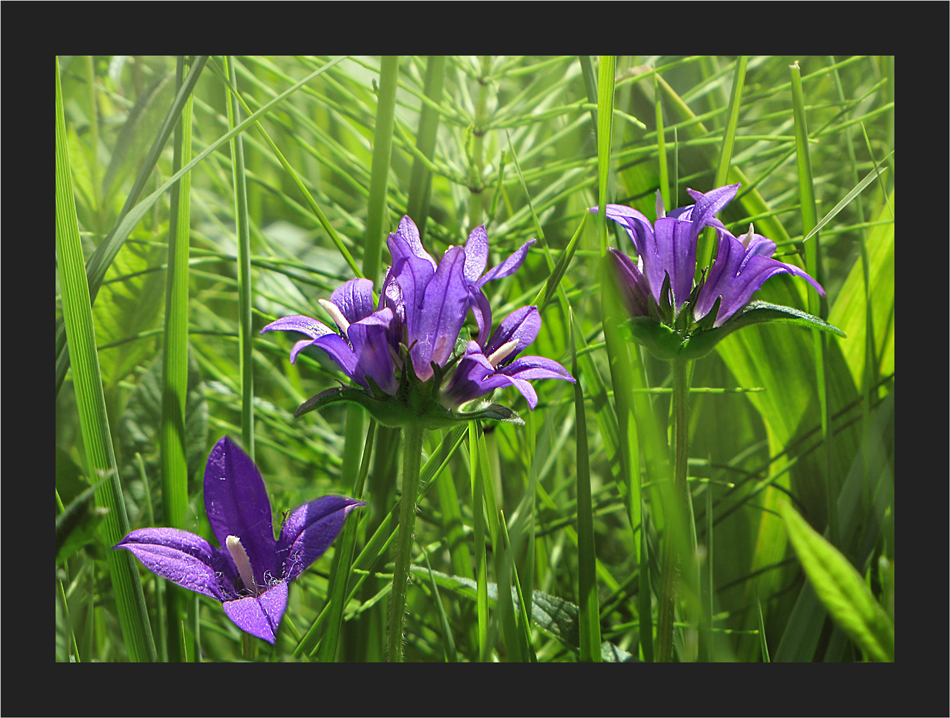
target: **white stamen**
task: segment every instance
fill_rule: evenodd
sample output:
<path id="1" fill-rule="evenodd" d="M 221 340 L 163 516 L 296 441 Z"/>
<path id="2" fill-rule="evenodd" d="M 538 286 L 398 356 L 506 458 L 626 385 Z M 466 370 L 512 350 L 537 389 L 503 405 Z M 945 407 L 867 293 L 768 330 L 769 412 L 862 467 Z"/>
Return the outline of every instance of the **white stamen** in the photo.
<path id="1" fill-rule="evenodd" d="M 747 234 L 743 236 L 741 242 L 747 251 L 754 237 L 754 230 L 753 225 L 754 224 L 750 223 L 749 229 Z"/>
<path id="2" fill-rule="evenodd" d="M 226 547 L 235 564 L 244 586 L 250 590 L 254 596 L 258 596 L 260 591 L 255 581 L 249 558 L 239 538 L 235 536 L 231 535 L 226 538 Z"/>
<path id="3" fill-rule="evenodd" d="M 318 301 L 330 315 L 336 323 L 341 331 L 346 334 L 350 324 L 344 316 L 338 306 L 327 300 L 323 299 L 319 299 Z"/>
<path id="4" fill-rule="evenodd" d="M 492 367 L 497 367 L 499 363 L 509 356 L 517 346 L 518 342 L 517 340 L 511 340 L 500 347 L 487 358 Z"/>

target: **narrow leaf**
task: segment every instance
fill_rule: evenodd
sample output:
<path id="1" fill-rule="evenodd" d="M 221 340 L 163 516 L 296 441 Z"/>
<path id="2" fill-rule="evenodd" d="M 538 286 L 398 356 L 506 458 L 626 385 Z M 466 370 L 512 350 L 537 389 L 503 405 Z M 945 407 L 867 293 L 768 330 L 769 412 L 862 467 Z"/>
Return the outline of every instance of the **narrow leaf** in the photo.
<path id="1" fill-rule="evenodd" d="M 834 620 L 874 661 L 894 661 L 894 625 L 887 613 L 873 597 L 860 575 L 842 554 L 814 529 L 788 504 L 781 504 L 780 508 L 791 543 L 817 595 Z"/>

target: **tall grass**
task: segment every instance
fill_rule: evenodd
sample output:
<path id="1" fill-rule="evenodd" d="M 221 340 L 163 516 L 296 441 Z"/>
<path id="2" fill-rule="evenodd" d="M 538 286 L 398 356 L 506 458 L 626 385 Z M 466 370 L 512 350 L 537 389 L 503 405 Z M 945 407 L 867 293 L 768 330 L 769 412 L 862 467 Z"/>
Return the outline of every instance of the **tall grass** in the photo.
<path id="1" fill-rule="evenodd" d="M 572 367 L 580 383 L 537 382 L 541 402 L 533 413 L 510 388 L 493 397 L 520 412 L 525 424 L 491 423 L 421 436 L 420 483 L 401 641 L 405 661 L 576 661 L 580 660 L 851 661 L 893 658 L 894 464 L 894 265 L 893 62 L 883 57 L 202 57 L 183 62 L 167 57 L 60 57 L 57 150 L 57 317 L 56 476 L 57 522 L 56 660 L 124 661 L 159 657 L 209 660 L 384 660 L 390 640 L 388 613 L 402 497 L 396 478 L 399 434 L 373 424 L 359 407 L 291 417 L 303 400 L 345 379 L 321 351 L 308 350 L 291 366 L 288 336 L 258 333 L 264 324 L 286 314 L 322 315 L 318 301 L 354 275 L 379 281 L 389 261 L 384 239 L 409 210 L 434 256 L 464 241 L 473 226 L 486 223 L 495 263 L 533 236 L 539 239 L 519 272 L 490 288 L 495 319 L 532 301 L 542 310 L 543 328 L 530 351 Z M 589 210 L 614 201 L 653 215 L 658 188 L 668 209 L 690 203 L 687 192 L 741 181 L 739 196 L 719 216 L 737 236 L 750 225 L 779 245 L 777 257 L 821 273 L 827 303 L 812 307 L 803 283 L 782 275 L 768 281 L 757 298 L 810 311 L 846 331 L 847 338 L 819 337 L 787 324 L 736 331 L 680 378 L 615 329 L 620 310 L 600 259 L 609 245 L 633 254 L 628 236 Z M 324 557 L 294 583 L 276 647 L 244 637 L 209 598 L 164 609 L 167 585 L 110 548 L 126 529 L 171 524 L 210 538 L 200 481 L 211 444 L 227 433 L 254 452 L 277 514 L 323 494 L 361 493 L 367 503 Z M 662 502 L 682 461 L 692 507 L 696 549 L 687 559 L 693 593 L 677 593 L 669 657 L 658 651 L 664 607 L 664 542 L 679 526 Z M 688 387 L 688 456 L 674 456 L 673 389 Z M 855 572 L 835 585 L 816 566 L 839 557 Z M 108 518 L 91 509 L 85 490 L 94 485 Z"/>

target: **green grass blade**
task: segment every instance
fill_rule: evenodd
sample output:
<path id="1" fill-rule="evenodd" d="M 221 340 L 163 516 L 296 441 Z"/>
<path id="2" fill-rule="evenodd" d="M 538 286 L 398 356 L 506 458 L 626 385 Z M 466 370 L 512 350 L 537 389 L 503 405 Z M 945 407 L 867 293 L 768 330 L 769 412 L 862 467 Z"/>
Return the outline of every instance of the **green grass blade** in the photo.
<path id="1" fill-rule="evenodd" d="M 578 381 L 574 386 L 575 404 L 577 475 L 576 481 L 578 536 L 578 583 L 580 634 L 580 660 L 587 662 L 600 662 L 600 614 L 596 575 L 596 558 L 594 542 L 593 511 L 591 496 L 591 482 L 585 406 L 577 364 L 573 311 L 570 318 L 572 345 L 572 373 Z"/>
<path id="2" fill-rule="evenodd" d="M 338 57 L 311 73 L 271 100 L 228 132 L 213 142 L 203 151 L 174 174 L 155 191 L 139 202 L 121 216 L 113 230 L 100 245 L 88 263 L 87 273 L 90 295 L 95 298 L 107 270 L 124 242 L 135 227 L 158 200 L 185 175 L 222 145 L 251 126 L 275 107 L 314 78 L 346 59 L 345 57 Z M 57 341 L 57 387 L 61 384 L 68 365 L 68 359 L 63 359 L 64 355 Z M 354 264 L 353 268 L 359 276 L 359 271 Z M 197 65 L 188 76 L 197 71 Z"/>
<path id="3" fill-rule="evenodd" d="M 363 275 L 376 284 L 378 279 L 383 236 L 388 233 L 387 190 L 390 169 L 392 141 L 399 62 L 399 56 L 382 56 L 381 61 L 378 101 L 372 158 L 369 201 L 367 212 L 366 230 L 364 238 Z"/>
<path id="4" fill-rule="evenodd" d="M 129 530 L 112 442 L 98 363 L 89 290 L 84 265 L 72 185 L 58 63 L 56 67 L 56 237 L 57 259 L 63 303 L 64 325 L 72 359 L 73 376 L 80 426 L 89 475 L 107 478 L 96 493 L 97 503 L 109 510 L 100 525 L 100 534 L 105 545 L 111 547 L 124 537 Z M 120 623 L 129 657 L 135 661 L 155 661 L 156 654 L 137 570 L 128 552 L 107 550 L 107 559 Z"/>
<path id="5" fill-rule="evenodd" d="M 803 234 L 813 236 L 813 241 L 805 245 L 805 268 L 809 275 L 821 283 L 825 282 L 821 258 L 819 235 L 813 231 L 817 224 L 817 215 L 813 176 L 808 144 L 808 134 L 800 69 L 797 62 L 790 66 L 793 110 L 795 122 L 796 156 L 798 172 Z M 820 405 L 822 433 L 825 451 L 825 470 L 826 504 L 828 515 L 829 536 L 834 545 L 839 543 L 837 508 L 837 498 L 838 492 L 832 470 L 833 457 L 832 438 L 830 431 L 831 415 L 828 389 L 827 338 L 823 332 L 813 330 L 812 335 L 817 374 L 817 389 Z M 828 300 L 809 291 L 807 295 L 809 314 L 823 318 L 828 316 Z"/>
<path id="6" fill-rule="evenodd" d="M 894 661 L 894 625 L 887 613 L 873 597 L 861 576 L 840 552 L 817 532 L 793 509 L 787 504 L 782 504 L 781 511 L 790 540 L 809 579 L 819 598 L 835 621 L 874 661 Z"/>
<path id="7" fill-rule="evenodd" d="M 188 478 L 186 454 L 185 415 L 188 375 L 188 309 L 191 175 L 185 175 L 171 196 L 168 266 L 166 273 L 165 321 L 162 381 L 162 419 L 161 440 L 163 509 L 165 526 L 185 529 L 188 502 Z M 166 587 L 166 607 L 170 632 L 165 639 L 170 661 L 177 662 L 187 659 L 178 650 L 180 644 L 178 627 L 182 621 L 187 592 L 171 584 Z M 191 159 L 192 101 L 190 95 L 181 112 L 181 121 L 175 132 L 173 169 L 177 171 Z M 178 59 L 177 82 L 181 85 L 185 67 L 184 57 Z M 192 643 L 192 654 L 197 655 L 196 646 Z"/>
<path id="8" fill-rule="evenodd" d="M 138 200 L 170 136 L 207 60 L 207 56 L 198 56 L 195 61 L 164 121 L 161 131 L 153 144 L 119 215 L 119 225 L 124 217 L 130 213 Z M 116 238 L 115 228 L 97 248 L 87 265 L 86 271 L 91 299 L 93 305 L 105 274 L 126 237 Z M 66 338 L 61 324 L 57 327 L 56 346 L 56 394 L 60 388 L 69 364 L 68 354 L 65 350 Z"/>
<path id="9" fill-rule="evenodd" d="M 611 170 L 610 154 L 611 150 L 614 101 L 615 71 L 616 56 L 601 56 L 598 77 L 598 121 L 597 134 L 598 156 L 598 233 L 600 241 L 600 253 L 603 258 L 607 251 L 607 232 L 605 216 L 605 207 L 608 202 L 608 193 Z"/>
<path id="10" fill-rule="evenodd" d="M 331 662 L 336 660 L 348 587 L 351 575 L 352 562 L 361 511 L 356 514 L 344 525 L 344 534 L 339 548 L 335 554 L 330 576 L 327 606 L 330 610 L 318 652 L 318 661 L 323 662 Z M 362 499 L 376 432 L 376 422 L 371 420 L 369 429 L 366 433 L 359 470 L 351 494 L 353 498 Z M 347 444 L 355 444 L 362 434 L 362 422 L 360 421 L 352 441 L 347 435 Z"/>
<path id="11" fill-rule="evenodd" d="M 423 547 L 423 554 L 431 583 L 433 595 L 440 621 L 443 639 L 443 649 L 446 662 L 453 663 L 458 663 L 458 657 L 451 629 L 439 592 L 437 583 L 434 576 L 429 561 L 428 556 Z"/>
<path id="12" fill-rule="evenodd" d="M 230 141 L 232 161 L 232 175 L 236 228 L 238 292 L 238 306 L 239 363 L 241 376 L 242 409 L 241 414 L 242 444 L 249 457 L 254 460 L 254 393 L 252 305 L 251 254 L 243 139 L 240 134 L 235 133 Z M 226 57 L 225 62 L 230 85 L 227 92 L 227 110 L 229 131 L 233 131 L 240 122 L 240 105 L 237 98 L 234 58 Z"/>
<path id="13" fill-rule="evenodd" d="M 729 103 L 727 123 L 724 129 L 720 152 L 713 187 L 721 187 L 728 184 L 728 180 L 735 142 L 742 94 L 748 61 L 748 56 L 740 56 L 737 61 Z M 704 232 L 704 240 L 697 253 L 697 267 L 701 272 L 703 268 L 710 266 L 717 246 L 715 230 L 711 228 Z"/>
<path id="14" fill-rule="evenodd" d="M 419 230 L 420 238 L 424 241 L 431 192 L 432 172 L 421 159 L 416 158 L 413 163 L 408 192 L 407 214 L 415 221 Z M 416 146 L 420 153 L 431 161 L 434 153 L 440 114 L 430 105 L 423 102 L 420 112 L 419 125 Z M 427 62 L 424 89 L 424 96 L 437 103 L 441 101 L 446 61 L 446 56 L 429 56 Z"/>
<path id="15" fill-rule="evenodd" d="M 475 575 L 477 587 L 477 616 L 478 656 L 480 661 L 485 662 L 489 660 L 488 631 L 489 627 L 485 530 L 483 477 L 479 469 L 478 429 L 475 421 L 468 424 L 469 444 L 469 462 L 473 520 L 473 549 L 475 556 Z"/>

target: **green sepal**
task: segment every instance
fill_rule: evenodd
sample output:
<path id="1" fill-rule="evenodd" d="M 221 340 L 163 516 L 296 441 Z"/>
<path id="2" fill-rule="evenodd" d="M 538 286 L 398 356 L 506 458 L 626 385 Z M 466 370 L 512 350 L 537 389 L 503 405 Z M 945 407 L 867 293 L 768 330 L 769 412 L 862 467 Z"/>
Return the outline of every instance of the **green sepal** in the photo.
<path id="1" fill-rule="evenodd" d="M 680 358 L 691 360 L 700 358 L 710 353 L 719 342 L 734 331 L 755 324 L 770 322 L 784 322 L 828 332 L 843 337 L 847 337 L 843 331 L 819 318 L 792 307 L 777 305 L 761 301 L 752 301 L 740 313 L 731 318 L 720 327 L 695 333 L 682 343 L 679 353 Z"/>
<path id="2" fill-rule="evenodd" d="M 720 327 L 703 330 L 702 327 L 709 325 L 718 312 L 719 299 L 717 304 L 706 316 L 694 325 L 692 334 L 685 339 L 674 329 L 651 317 L 635 317 L 623 323 L 623 329 L 628 336 L 645 347 L 656 358 L 667 361 L 679 359 L 691 360 L 700 358 L 710 353 L 720 341 L 736 330 L 755 324 L 770 322 L 784 322 L 828 332 L 843 337 L 847 336 L 841 330 L 819 318 L 794 308 L 755 300 Z M 687 305 L 681 314 L 689 310 Z"/>
<path id="3" fill-rule="evenodd" d="M 677 358 L 682 344 L 682 337 L 670 327 L 651 317 L 635 317 L 623 323 L 622 330 L 628 337 L 647 348 L 652 355 L 661 360 L 671 361 Z"/>
<path id="4" fill-rule="evenodd" d="M 518 414 L 505 406 L 489 402 L 470 402 L 469 406 L 474 406 L 473 410 L 459 411 L 447 409 L 436 401 L 426 400 L 407 403 L 400 401 L 398 396 L 383 395 L 371 396 L 363 390 L 346 387 L 337 387 L 321 392 L 300 405 L 293 415 L 295 419 L 308 413 L 338 403 L 355 403 L 367 410 L 379 424 L 393 428 L 399 428 L 420 424 L 426 429 L 449 428 L 462 421 L 481 419 L 497 420 L 515 423 L 523 423 Z"/>

